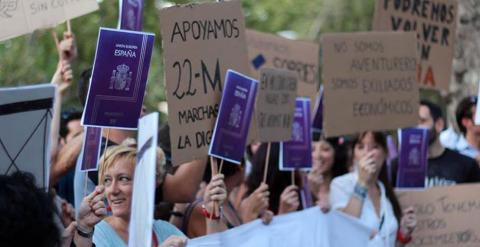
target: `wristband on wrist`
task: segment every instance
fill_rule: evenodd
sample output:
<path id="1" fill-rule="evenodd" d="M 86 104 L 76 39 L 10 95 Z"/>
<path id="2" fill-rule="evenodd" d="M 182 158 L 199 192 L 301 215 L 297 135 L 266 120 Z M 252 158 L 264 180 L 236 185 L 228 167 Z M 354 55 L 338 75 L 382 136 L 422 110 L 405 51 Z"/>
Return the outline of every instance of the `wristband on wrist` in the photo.
<path id="1" fill-rule="evenodd" d="M 90 232 L 84 229 L 78 224 L 77 223 L 77 227 L 76 227 L 78 235 L 85 238 L 92 238 L 92 237 L 94 233 L 94 228 L 92 228 L 92 230 Z"/>
<path id="2" fill-rule="evenodd" d="M 410 235 L 408 236 L 404 235 L 404 233 L 399 229 L 397 232 L 397 241 L 401 243 L 402 244 L 406 245 L 407 244 L 412 241 L 412 236 Z"/>
<path id="3" fill-rule="evenodd" d="M 215 215 L 210 213 L 206 208 L 205 204 L 202 204 L 202 211 L 201 211 L 203 216 L 207 218 L 207 219 L 218 220 L 221 218 L 222 210 L 223 212 L 223 208 L 224 207 L 220 206 L 220 215 Z"/>
<path id="4" fill-rule="evenodd" d="M 354 195 L 360 199 L 363 200 L 367 197 L 368 191 L 369 190 L 365 187 L 361 185 L 357 182 L 354 187 L 354 191 L 353 195 Z"/>

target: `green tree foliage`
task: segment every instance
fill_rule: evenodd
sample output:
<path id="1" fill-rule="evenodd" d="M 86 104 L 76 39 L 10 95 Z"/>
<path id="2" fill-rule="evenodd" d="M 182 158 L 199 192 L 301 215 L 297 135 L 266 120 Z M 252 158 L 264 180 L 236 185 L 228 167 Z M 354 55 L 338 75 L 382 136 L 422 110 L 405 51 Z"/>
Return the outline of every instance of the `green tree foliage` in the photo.
<path id="1" fill-rule="evenodd" d="M 369 31 L 374 8 L 374 0 L 243 0 L 243 4 L 247 27 L 266 32 L 277 33 L 283 31 L 293 31 L 299 39 L 314 40 L 319 40 L 321 33 L 328 32 L 357 31 Z M 56 68 L 58 57 L 52 35 L 52 31 L 57 33 L 60 38 L 66 29 L 66 24 L 62 24 L 53 29 L 42 30 L 6 41 L 0 43 L 0 86 L 4 87 L 49 82 Z M 118 14 L 118 2 L 113 0 L 104 0 L 99 3 L 100 9 L 95 12 L 71 21 L 72 29 L 76 36 L 78 49 L 78 57 L 73 66 L 76 81 L 80 80 L 80 75 L 83 70 L 89 68 L 93 62 L 99 26 L 115 28 L 117 24 Z M 144 30 L 156 34 L 155 44 L 149 76 L 149 83 L 146 104 L 151 109 L 156 109 L 158 102 L 165 100 L 165 88 L 159 17 L 159 9 L 168 2 L 164 0 L 145 0 Z M 76 85 L 74 82 L 70 95 L 66 99 L 67 105 L 80 107 L 76 96 Z M 176 4 L 195 3 L 200 1 L 175 0 L 169 2 Z"/>

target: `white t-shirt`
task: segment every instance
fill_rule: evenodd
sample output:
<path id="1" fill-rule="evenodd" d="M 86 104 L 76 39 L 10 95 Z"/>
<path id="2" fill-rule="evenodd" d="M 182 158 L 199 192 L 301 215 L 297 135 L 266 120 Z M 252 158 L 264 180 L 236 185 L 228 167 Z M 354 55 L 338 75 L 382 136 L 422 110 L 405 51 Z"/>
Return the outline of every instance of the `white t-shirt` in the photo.
<path id="1" fill-rule="evenodd" d="M 395 245 L 398 226 L 391 203 L 386 196 L 384 185 L 378 180 L 378 185 L 380 189 L 381 196 L 380 203 L 380 217 L 377 216 L 373 203 L 369 196 L 365 199 L 359 220 L 374 232 L 378 232 L 373 239 L 369 241 L 368 247 L 394 247 Z M 331 184 L 330 201 L 333 209 L 341 209 L 346 207 L 352 195 L 353 195 L 354 187 L 358 179 L 358 175 L 354 172 L 340 176 L 334 179 Z"/>

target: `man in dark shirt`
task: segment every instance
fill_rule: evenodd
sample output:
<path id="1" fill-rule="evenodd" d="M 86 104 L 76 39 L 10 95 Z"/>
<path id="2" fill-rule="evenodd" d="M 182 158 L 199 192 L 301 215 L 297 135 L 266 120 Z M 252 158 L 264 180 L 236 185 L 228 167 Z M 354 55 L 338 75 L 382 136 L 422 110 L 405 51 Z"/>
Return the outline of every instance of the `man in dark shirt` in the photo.
<path id="1" fill-rule="evenodd" d="M 443 186 L 454 185 L 460 183 L 480 182 L 480 169 L 475 160 L 471 158 L 451 150 L 442 146 L 439 139 L 440 134 L 443 129 L 445 124 L 440 107 L 428 101 L 421 101 L 419 111 L 419 122 L 418 127 L 420 127 L 429 129 L 428 172 L 427 170 L 426 187 Z M 393 181 L 396 181 L 396 164 L 394 164 L 393 171 L 395 171 Z"/>

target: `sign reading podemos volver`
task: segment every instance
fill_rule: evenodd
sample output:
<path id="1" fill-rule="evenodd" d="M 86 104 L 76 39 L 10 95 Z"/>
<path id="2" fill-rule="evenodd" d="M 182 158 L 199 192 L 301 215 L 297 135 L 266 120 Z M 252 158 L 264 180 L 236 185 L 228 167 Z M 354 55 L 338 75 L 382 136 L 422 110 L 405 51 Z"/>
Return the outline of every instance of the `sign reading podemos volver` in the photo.
<path id="1" fill-rule="evenodd" d="M 100 28 L 95 59 L 92 74 L 87 101 L 82 119 L 83 126 L 110 127 L 129 129 L 136 129 L 140 115 L 143 102 L 154 39 L 154 34 L 148 33 L 128 31 L 104 28 Z"/>
<path id="2" fill-rule="evenodd" d="M 235 163 L 240 164 L 243 158 L 254 106 L 258 82 L 255 80 L 232 70 L 228 70 L 219 112 L 215 126 L 214 132 L 209 150 L 209 155 Z"/>
<path id="3" fill-rule="evenodd" d="M 458 15 L 458 1 L 456 0 L 394 0 L 376 0 L 376 9 L 373 21 L 373 30 L 380 31 L 391 31 L 414 32 L 417 34 L 418 42 L 418 52 L 419 60 L 418 65 L 417 80 L 422 87 L 427 87 L 442 90 L 449 90 L 452 68 L 452 62 L 454 54 L 454 45 Z"/>

